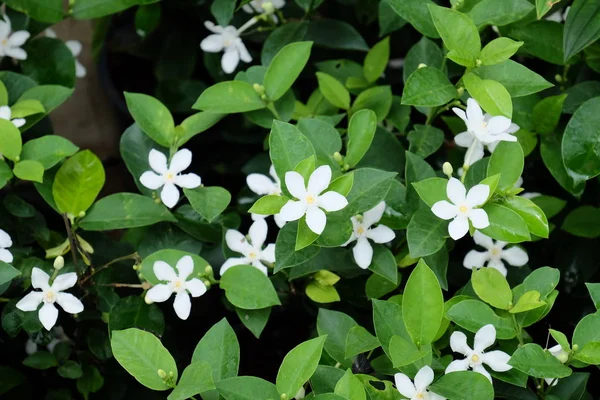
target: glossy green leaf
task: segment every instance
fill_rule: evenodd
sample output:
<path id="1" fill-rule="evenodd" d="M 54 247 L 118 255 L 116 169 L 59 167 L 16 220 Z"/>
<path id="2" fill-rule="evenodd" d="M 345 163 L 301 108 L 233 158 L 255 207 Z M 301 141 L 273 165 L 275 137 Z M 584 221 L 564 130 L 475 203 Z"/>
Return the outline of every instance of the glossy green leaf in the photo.
<path id="1" fill-rule="evenodd" d="M 77 152 L 80 149 L 67 139 L 60 136 L 52 135 L 47 135 L 40 138 L 31 140 L 24 144 L 20 157 L 21 160 L 30 160 L 40 162 L 44 167 L 44 169 L 50 169 L 64 159 L 71 156 Z"/>
<path id="2" fill-rule="evenodd" d="M 336 107 L 346 110 L 350 108 L 350 95 L 348 91 L 341 82 L 332 76 L 322 72 L 317 72 L 316 74 L 320 91 L 327 100 Z"/>
<path id="3" fill-rule="evenodd" d="M 575 0 L 570 9 L 565 24 L 563 46 L 565 63 L 571 56 L 576 54 L 600 38 L 600 3 L 593 0 Z"/>
<path id="4" fill-rule="evenodd" d="M 428 5 L 431 16 L 436 28 L 449 51 L 446 57 L 460 65 L 471 67 L 475 66 L 481 50 L 481 42 L 477 28 L 471 19 L 464 14 L 450 8 L 442 7 L 435 5 Z"/>
<path id="5" fill-rule="evenodd" d="M 355 355 L 368 352 L 376 348 L 380 347 L 379 340 L 367 330 L 361 326 L 353 326 L 348 332 L 345 342 L 345 357 L 350 358 Z"/>
<path id="6" fill-rule="evenodd" d="M 240 347 L 236 335 L 234 331 L 225 318 L 212 326 L 204 335 L 195 348 L 192 357 L 191 363 L 200 363 L 204 362 L 209 364 L 211 368 L 213 381 L 218 384 L 220 381 L 237 376 L 240 359 Z"/>
<path id="7" fill-rule="evenodd" d="M 561 95 L 550 96 L 543 99 L 535 105 L 532 115 L 532 121 L 536 132 L 542 134 L 549 134 L 555 131 L 558 125 L 562 111 L 564 101 L 567 97 L 566 93 Z"/>
<path id="8" fill-rule="evenodd" d="M 249 83 L 241 81 L 229 81 L 218 83 L 204 90 L 193 106 L 194 109 L 216 113 L 226 114 L 239 113 L 262 109 L 266 107 L 266 103 L 261 99 L 259 95 Z"/>
<path id="9" fill-rule="evenodd" d="M 600 174 L 600 133 L 596 128 L 600 122 L 600 96 L 587 101 L 579 107 L 570 120 L 564 132 L 562 140 L 562 155 L 567 172 L 572 176 L 579 180 L 586 180 Z"/>
<path id="10" fill-rule="evenodd" d="M 366 393 L 362 383 L 357 377 L 353 375 L 351 370 L 349 368 L 342 377 L 337 383 L 333 392 L 345 399 L 350 400 L 367 400 Z"/>
<path id="11" fill-rule="evenodd" d="M 435 4 L 430 0 L 388 0 L 391 8 L 405 20 L 409 22 L 417 30 L 424 35 L 431 38 L 438 38 L 439 36 L 428 9 L 428 5 Z"/>
<path id="12" fill-rule="evenodd" d="M 402 104 L 427 107 L 440 106 L 454 99 L 457 95 L 456 89 L 443 72 L 436 68 L 432 67 L 421 67 L 411 74 L 406 82 L 402 96 Z"/>
<path id="13" fill-rule="evenodd" d="M 286 395 L 290 398 L 295 395 L 302 386 L 308 381 L 315 371 L 318 365 L 326 338 L 326 336 L 320 336 L 320 337 L 301 343 L 289 352 L 285 357 L 278 372 L 276 380 L 277 391 L 282 395 Z"/>
<path id="14" fill-rule="evenodd" d="M 501 37 L 491 41 L 483 48 L 479 57 L 483 65 L 493 65 L 498 64 L 512 57 L 523 44 L 523 42 L 514 41 L 509 38 Z"/>
<path id="15" fill-rule="evenodd" d="M 481 0 L 475 4 L 473 8 L 468 12 L 469 17 L 473 19 L 474 23 L 479 27 L 486 25 L 504 26 L 520 20 L 531 12 L 535 8 L 528 0 L 506 0 L 499 3 L 492 0 Z"/>
<path id="16" fill-rule="evenodd" d="M 426 209 L 417 211 L 413 216 L 408 225 L 407 230 L 407 241 L 411 257 L 414 258 L 424 257 L 435 253 L 441 249 L 444 245 L 448 236 L 448 222 L 436 217 L 430 210 Z"/>
<path id="17" fill-rule="evenodd" d="M 513 108 L 510 94 L 502 84 L 496 81 L 488 79 L 482 79 L 472 73 L 468 73 L 462 78 L 465 86 L 469 93 L 479 104 L 485 111 L 494 116 L 501 115 L 510 118 L 512 117 Z"/>
<path id="18" fill-rule="evenodd" d="M 0 119 L 0 153 L 2 155 L 10 160 L 15 161 L 20 154 L 22 149 L 22 143 L 21 134 L 18 128 L 15 127 L 12 122 L 4 119 Z"/>
<path id="19" fill-rule="evenodd" d="M 546 305 L 546 303 L 540 300 L 540 293 L 534 290 L 526 292 L 522 295 L 514 306 L 508 311 L 511 313 L 519 313 L 532 310 Z"/>
<path id="20" fill-rule="evenodd" d="M 215 382 L 215 384 L 220 395 L 227 400 L 247 400 L 261 398 L 278 400 L 279 396 L 276 386 L 269 382 L 257 377 L 249 376 L 242 376 L 238 377 L 234 377 Z"/>
<path id="21" fill-rule="evenodd" d="M 387 66 L 389 59 L 390 47 L 389 42 L 389 38 L 385 38 L 374 46 L 367 54 L 364 61 L 364 76 L 368 83 L 375 82 L 384 72 Z"/>
<path id="22" fill-rule="evenodd" d="M 353 114 L 360 110 L 369 109 L 376 113 L 378 122 L 382 121 L 387 117 L 392 105 L 392 94 L 390 86 L 376 86 L 365 90 L 358 95 L 351 107 L 351 114 Z"/>
<path id="23" fill-rule="evenodd" d="M 21 272 L 15 268 L 8 264 L 2 261 L 0 261 L 0 285 L 4 285 L 5 283 L 9 282 L 14 278 L 22 274 L 21 273 Z"/>
<path id="24" fill-rule="evenodd" d="M 266 275 L 255 267 L 245 265 L 231 267 L 221 278 L 220 286 L 225 292 L 226 297 L 232 304 L 239 308 L 252 310 L 259 309 L 281 304 L 272 283 Z"/>
<path id="25" fill-rule="evenodd" d="M 521 64 L 511 60 L 506 61 L 493 65 L 483 65 L 472 72 L 484 80 L 493 80 L 498 82 L 504 86 L 512 98 L 526 96 L 530 94 L 536 93 L 553 86 L 553 84 L 549 82 L 541 76 Z"/>
<path id="26" fill-rule="evenodd" d="M 452 306 L 446 313 L 446 317 L 459 326 L 471 332 L 476 332 L 482 327 L 488 324 L 493 324 L 496 330 L 498 339 L 510 339 L 516 337 L 516 332 L 511 319 L 498 316 L 489 306 L 482 302 L 474 299 L 472 300 L 464 300 Z"/>
<path id="27" fill-rule="evenodd" d="M 519 243 L 525 241 L 530 240 L 530 236 L 528 226 L 520 215 L 507 207 L 494 203 L 488 203 L 483 208 L 488 215 L 490 224 L 487 228 L 481 229 L 482 233 L 495 239 L 511 243 Z"/>
<path id="28" fill-rule="evenodd" d="M 320 308 L 317 317 L 317 329 L 319 336 L 327 335 L 327 339 L 324 346 L 325 351 L 335 360 L 345 367 L 350 367 L 352 363 L 352 359 L 347 358 L 345 350 L 346 346 L 346 339 L 350 330 L 354 327 L 359 325 L 351 317 L 341 312 Z"/>
<path id="29" fill-rule="evenodd" d="M 511 307 L 513 295 L 506 279 L 499 271 L 493 268 L 482 268 L 478 269 L 474 269 L 472 273 L 471 281 L 473 288 L 477 294 L 482 300 L 496 308 L 507 310 Z"/>
<path id="30" fill-rule="evenodd" d="M 297 78 L 308 61 L 311 52 L 312 42 L 295 42 L 284 46 L 275 56 L 271 62 L 265 74 L 264 81 L 265 92 L 271 102 L 277 100 L 287 92 Z"/>
<path id="31" fill-rule="evenodd" d="M 16 163 L 13 169 L 13 172 L 16 177 L 22 180 L 32 181 L 42 183 L 44 174 L 44 166 L 40 162 L 31 160 L 24 160 Z"/>
<path id="32" fill-rule="evenodd" d="M 522 148 L 518 143 L 512 142 L 502 141 L 497 146 L 490 158 L 487 170 L 487 176 L 490 176 L 500 174 L 500 180 L 497 187 L 502 190 L 506 190 L 512 188 L 523 173 L 524 165 L 524 157 Z"/>
<path id="33" fill-rule="evenodd" d="M 528 343 L 518 348 L 513 354 L 508 363 L 518 370 L 525 373 L 530 376 L 537 378 L 563 378 L 569 376 L 572 372 L 570 368 L 564 365 L 555 357 L 535 343 Z"/>
<path id="34" fill-rule="evenodd" d="M 205 362 L 197 362 L 191 364 L 186 367 L 176 387 L 169 395 L 167 399 L 170 400 L 184 400 L 203 392 L 216 388 L 213 382 L 211 366 Z"/>
<path id="35" fill-rule="evenodd" d="M 192 207 L 209 222 L 213 222 L 215 218 L 219 216 L 227 207 L 231 200 L 231 194 L 224 188 L 216 186 L 208 187 L 202 186 L 195 189 L 184 189 L 185 196 L 188 198 Z"/>
<path id="36" fill-rule="evenodd" d="M 372 110 L 360 110 L 351 117 L 348 128 L 348 138 L 347 153 L 344 162 L 353 168 L 361 160 L 368 150 L 374 137 L 377 125 L 377 116 Z"/>
<path id="37" fill-rule="evenodd" d="M 458 371 L 446 374 L 429 386 L 429 390 L 432 392 L 450 399 L 489 400 L 494 400 L 494 388 L 488 379 L 483 375 L 473 371 Z"/>

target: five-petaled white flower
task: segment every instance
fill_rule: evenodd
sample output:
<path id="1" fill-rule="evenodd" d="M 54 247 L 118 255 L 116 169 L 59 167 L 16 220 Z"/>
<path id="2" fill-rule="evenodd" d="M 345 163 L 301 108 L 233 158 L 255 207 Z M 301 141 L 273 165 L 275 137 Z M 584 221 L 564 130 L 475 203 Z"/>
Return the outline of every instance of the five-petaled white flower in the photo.
<path id="1" fill-rule="evenodd" d="M 417 373 L 414 379 L 414 385 L 408 376 L 402 373 L 397 373 L 394 375 L 396 387 L 401 395 L 411 400 L 445 400 L 446 398 L 427 390 L 428 386 L 433 382 L 434 376 L 433 370 L 428 366 L 423 366 Z"/>
<path id="2" fill-rule="evenodd" d="M 11 121 L 15 127 L 19 128 L 25 124 L 26 120 L 23 118 L 17 118 L 11 119 L 12 117 L 12 112 L 10 107 L 5 105 L 6 106 L 0 106 L 0 119 Z"/>
<path id="3" fill-rule="evenodd" d="M 247 184 L 251 191 L 260 196 L 271 195 L 281 196 L 281 185 L 280 180 L 276 173 L 273 165 L 270 165 L 269 172 L 270 178 L 266 175 L 258 173 L 252 173 L 247 176 L 246 180 Z M 280 214 L 275 214 L 274 219 L 278 227 L 283 227 L 286 222 L 281 218 Z M 254 221 L 258 219 L 263 219 L 267 216 L 259 214 L 251 214 L 251 216 Z"/>
<path id="4" fill-rule="evenodd" d="M 268 244 L 264 249 L 262 248 L 267 236 L 268 228 L 266 221 L 263 219 L 257 219 L 251 226 L 248 233 L 249 239 L 239 232 L 230 228 L 226 233 L 225 239 L 228 247 L 233 251 L 242 254 L 243 257 L 228 258 L 219 270 L 221 276 L 230 268 L 237 265 L 251 265 L 262 271 L 266 276 L 268 273 L 268 268 L 262 263 L 265 262 L 271 264 L 275 262 L 275 244 Z"/>
<path id="5" fill-rule="evenodd" d="M 483 365 L 485 362 L 493 371 L 500 372 L 504 372 L 513 368 L 508 363 L 510 356 L 504 352 L 499 350 L 490 351 L 484 353 L 484 350 L 493 345 L 496 339 L 496 331 L 494 325 L 488 324 L 479 329 L 475 334 L 474 343 L 474 347 L 472 350 L 467 344 L 467 337 L 463 332 L 457 331 L 453 332 L 450 338 L 450 346 L 453 351 L 465 355 L 465 359 L 452 361 L 445 370 L 445 373 L 468 370 L 469 368 L 476 372 L 483 374 L 491 381 L 491 377 Z"/>
<path id="6" fill-rule="evenodd" d="M 546 350 L 559 360 L 563 364 L 567 361 L 569 357 L 569 353 L 563 349 L 561 345 L 559 344 L 558 344 Z M 558 383 L 558 379 L 556 378 L 544 378 L 546 382 L 549 386 L 556 386 Z"/>
<path id="7" fill-rule="evenodd" d="M 367 211 L 362 215 L 358 215 L 351 218 L 353 226 L 353 231 L 349 240 L 341 246 L 346 246 L 355 240 L 357 242 L 353 249 L 353 257 L 358 266 L 363 269 L 367 269 L 371 265 L 373 254 L 373 249 L 369 241 L 369 239 L 376 243 L 386 243 L 391 241 L 395 238 L 395 234 L 393 230 L 386 226 L 381 224 L 374 228 L 370 227 L 379 222 L 387 205 L 382 201 L 373 208 Z"/>
<path id="8" fill-rule="evenodd" d="M 189 317 L 191 309 L 191 301 L 189 295 L 193 297 L 198 297 L 206 293 L 207 289 L 206 285 L 199 278 L 194 278 L 187 280 L 192 273 L 194 268 L 194 263 L 191 256 L 184 256 L 177 262 L 176 267 L 177 272 L 168 264 L 163 261 L 156 261 L 153 266 L 154 273 L 159 280 L 169 282 L 155 285 L 148 291 L 145 297 L 146 303 L 159 302 L 163 302 L 169 299 L 174 292 L 176 294 L 173 306 L 176 313 L 180 319 L 185 320 Z"/>
<path id="9" fill-rule="evenodd" d="M 160 196 L 162 201 L 167 207 L 172 208 L 176 205 L 179 200 L 180 194 L 176 186 L 191 189 L 195 188 L 201 185 L 201 178 L 197 175 L 192 173 L 186 174 L 179 174 L 190 166 L 192 159 L 192 154 L 189 150 L 185 149 L 180 150 L 174 154 L 169 165 L 167 163 L 167 159 L 165 155 L 159 151 L 152 149 L 149 154 L 149 164 L 153 171 L 147 171 L 142 174 L 140 178 L 142 185 L 149 189 L 154 190 L 163 187 Z"/>
<path id="10" fill-rule="evenodd" d="M 13 32 L 11 35 L 12 29 L 11 22 L 8 16 L 4 14 L 3 21 L 0 21 L 0 57 L 8 56 L 17 60 L 27 60 L 27 52 L 20 47 L 30 38 L 30 33 L 24 30 Z"/>
<path id="11" fill-rule="evenodd" d="M 58 310 L 54 304 L 55 302 L 59 304 L 64 311 L 71 314 L 76 314 L 83 311 L 84 307 L 81 301 L 73 295 L 64 291 L 74 286 L 77 282 L 77 274 L 74 272 L 62 274 L 56 277 L 51 285 L 49 284 L 50 276 L 40 269 L 34 266 L 31 275 L 31 283 L 34 289 L 41 289 L 41 291 L 32 291 L 19 301 L 15 306 L 22 311 L 35 311 L 42 302 L 43 304 L 39 311 L 38 316 L 40 321 L 47 331 L 51 330 L 56 323 L 58 316 Z"/>
<path id="12" fill-rule="evenodd" d="M 480 184 L 473 186 L 466 194 L 466 188 L 457 178 L 451 178 L 448 182 L 446 190 L 447 196 L 452 203 L 445 200 L 439 201 L 434 204 L 431 211 L 438 217 L 445 220 L 454 219 L 450 223 L 448 229 L 450 236 L 455 240 L 462 238 L 469 230 L 469 219 L 476 229 L 482 229 L 489 226 L 489 221 L 487 213 L 483 209 L 474 208 L 482 205 L 486 202 L 489 195 L 490 189 L 488 185 Z"/>
<path id="13" fill-rule="evenodd" d="M 13 259 L 12 253 L 8 250 L 13 244 L 12 240 L 9 234 L 0 228 L 0 261 L 7 263 L 12 263 Z"/>
<path id="14" fill-rule="evenodd" d="M 270 14 L 272 19 L 276 24 L 278 21 L 278 17 L 272 12 L 276 9 L 280 9 L 284 7 L 286 3 L 285 0 L 253 0 L 248 3 L 243 5 L 242 8 L 245 12 L 250 14 L 257 13 L 265 13 Z"/>
<path id="15" fill-rule="evenodd" d="M 467 101 L 467 108 L 466 112 L 459 108 L 453 108 L 454 113 L 460 117 L 465 123 L 467 127 L 467 131 L 458 134 L 455 138 L 455 143 L 459 146 L 468 148 L 467 153 L 465 155 L 464 165 L 469 166 L 480 159 L 484 157 L 484 144 L 492 153 L 500 141 L 507 141 L 516 142 L 517 138 L 511 134 L 519 130 L 519 126 L 511 122 L 511 120 L 503 116 L 492 116 L 487 113 L 484 115 L 480 106 L 474 99 L 470 98 Z"/>
<path id="16" fill-rule="evenodd" d="M 82 48 L 82 43 L 76 40 L 67 40 L 65 44 L 71 52 L 75 60 L 76 77 L 81 78 L 85 77 L 87 72 L 86 68 L 81 64 L 77 58 L 81 54 Z M 47 28 L 45 31 L 46 36 L 52 38 L 57 38 L 56 32 L 50 28 Z"/>
<path id="17" fill-rule="evenodd" d="M 463 262 L 463 266 L 468 269 L 479 268 L 484 266 L 493 268 L 499 271 L 505 276 L 507 275 L 507 270 L 504 264 L 503 260 L 507 262 L 510 266 L 520 267 L 524 265 L 529 261 L 527 253 L 521 247 L 515 246 L 505 249 L 507 242 L 500 241 L 496 241 L 480 232 L 476 231 L 473 236 L 475 243 L 487 250 L 483 252 L 472 250 L 467 253 Z"/>
<path id="18" fill-rule="evenodd" d="M 224 51 L 221 61 L 221 66 L 224 72 L 229 74 L 235 71 L 239 63 L 240 59 L 247 63 L 252 62 L 252 58 L 240 37 L 241 33 L 256 22 L 256 18 L 252 18 L 251 20 L 239 29 L 237 29 L 233 26 L 218 26 L 210 21 L 205 21 L 205 27 L 213 33 L 201 41 L 200 46 L 203 51 L 213 53 L 217 53 Z"/>
<path id="19" fill-rule="evenodd" d="M 303 176 L 297 172 L 293 171 L 286 172 L 285 177 L 285 182 L 288 190 L 298 201 L 290 200 L 281 208 L 280 214 L 285 221 L 293 221 L 301 218 L 306 214 L 306 222 L 310 230 L 317 234 L 321 234 L 325 228 L 327 220 L 326 214 L 323 210 L 330 212 L 337 211 L 343 209 L 348 203 L 347 199 L 339 193 L 332 191 L 321 194 L 329 185 L 331 181 L 332 173 L 330 166 L 325 165 L 316 169 L 309 178 L 308 187 L 305 186 L 305 182 Z"/>

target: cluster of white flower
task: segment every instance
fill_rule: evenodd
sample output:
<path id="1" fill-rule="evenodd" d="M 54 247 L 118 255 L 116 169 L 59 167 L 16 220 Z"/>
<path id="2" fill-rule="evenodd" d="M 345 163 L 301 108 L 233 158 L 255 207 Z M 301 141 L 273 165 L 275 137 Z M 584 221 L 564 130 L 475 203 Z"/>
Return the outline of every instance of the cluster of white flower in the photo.
<path id="1" fill-rule="evenodd" d="M 222 275 L 230 268 L 237 265 L 252 265 L 268 276 L 268 269 L 263 263 L 273 264 L 275 261 L 275 244 L 268 244 L 263 250 L 263 245 L 266 240 L 268 232 L 268 227 L 265 219 L 257 219 L 251 226 L 248 233 L 248 238 L 236 230 L 230 229 L 226 232 L 225 240 L 228 247 L 233 251 L 241 254 L 243 257 L 230 258 L 225 261 L 220 270 L 220 275 Z"/>
<path id="2" fill-rule="evenodd" d="M 75 59 L 76 77 L 80 78 L 84 78 L 87 74 L 87 69 L 81 63 L 77 58 L 81 53 L 83 45 L 79 41 L 75 40 L 69 40 L 65 42 L 65 44 L 72 54 Z M 52 38 L 57 38 L 56 32 L 50 28 L 48 28 L 44 31 L 46 36 Z"/>
<path id="3" fill-rule="evenodd" d="M 12 240 L 9 234 L 0 228 L 0 261 L 7 263 L 13 263 L 13 257 L 12 253 L 8 250 L 13 244 Z"/>
<path id="4" fill-rule="evenodd" d="M 25 50 L 21 48 L 30 37 L 30 33 L 24 30 L 13 32 L 11 22 L 7 15 L 3 15 L 3 21 L 0 21 L 0 57 L 8 56 L 16 60 L 27 60 L 27 54 Z"/>

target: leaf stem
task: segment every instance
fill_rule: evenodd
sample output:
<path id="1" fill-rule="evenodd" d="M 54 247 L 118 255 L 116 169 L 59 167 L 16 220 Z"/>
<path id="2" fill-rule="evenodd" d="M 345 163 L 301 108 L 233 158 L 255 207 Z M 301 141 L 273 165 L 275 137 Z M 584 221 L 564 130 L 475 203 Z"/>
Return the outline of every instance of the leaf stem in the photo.
<path id="1" fill-rule="evenodd" d="M 80 282 L 80 285 L 82 285 L 96 274 L 112 265 L 119 262 L 131 259 L 136 260 L 134 261 L 139 262 L 142 260 L 137 252 L 134 252 L 134 253 L 123 256 L 115 259 L 96 269 L 87 277 Z"/>

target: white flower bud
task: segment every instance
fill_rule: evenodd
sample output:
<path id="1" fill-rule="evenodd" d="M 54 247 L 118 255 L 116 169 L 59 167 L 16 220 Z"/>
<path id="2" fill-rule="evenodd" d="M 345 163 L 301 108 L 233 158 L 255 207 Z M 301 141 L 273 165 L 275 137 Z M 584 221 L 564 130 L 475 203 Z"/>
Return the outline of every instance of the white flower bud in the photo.
<path id="1" fill-rule="evenodd" d="M 427 67 L 427 65 L 423 63 L 419 63 L 421 64 L 418 64 L 418 69 L 425 68 L 423 67 Z"/>
<path id="2" fill-rule="evenodd" d="M 450 178 L 451 178 L 453 173 L 453 169 L 452 165 L 448 162 L 444 162 L 442 169 L 444 174 Z"/>
<path id="3" fill-rule="evenodd" d="M 65 263 L 64 258 L 61 256 L 57 256 L 54 261 L 53 266 L 56 270 L 59 270 L 63 268 Z"/>

